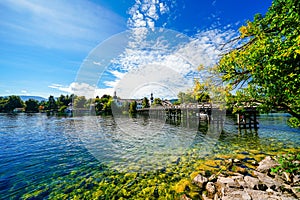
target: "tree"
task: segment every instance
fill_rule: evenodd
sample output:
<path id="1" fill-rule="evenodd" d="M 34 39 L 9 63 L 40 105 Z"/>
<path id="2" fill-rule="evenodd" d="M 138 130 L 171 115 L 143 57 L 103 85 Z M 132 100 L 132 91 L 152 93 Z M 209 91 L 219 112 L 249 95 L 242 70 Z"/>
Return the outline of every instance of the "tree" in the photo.
<path id="1" fill-rule="evenodd" d="M 153 104 L 155 106 L 159 105 L 162 106 L 162 100 L 159 98 L 155 98 Z"/>
<path id="2" fill-rule="evenodd" d="M 39 112 L 39 105 L 38 101 L 33 99 L 28 99 L 30 100 L 25 101 L 25 112 L 31 112 L 35 113 Z"/>
<path id="3" fill-rule="evenodd" d="M 0 113 L 5 112 L 5 105 L 7 104 L 8 98 L 6 97 L 0 97 Z"/>
<path id="4" fill-rule="evenodd" d="M 79 97 L 75 97 L 74 100 L 74 108 L 76 109 L 80 109 L 85 108 L 85 105 L 87 101 L 85 97 L 86 96 L 77 96 Z"/>
<path id="5" fill-rule="evenodd" d="M 130 103 L 129 108 L 129 113 L 131 114 L 135 114 L 137 111 L 136 106 L 137 108 L 137 103 L 138 102 L 134 101 Z"/>
<path id="6" fill-rule="evenodd" d="M 11 112 L 16 108 L 22 108 L 24 107 L 24 103 L 23 102 L 19 96 L 11 95 L 13 96 L 9 96 L 7 100 L 7 102 L 4 106 L 4 112 Z"/>
<path id="7" fill-rule="evenodd" d="M 203 102 L 208 102 L 210 101 L 210 97 L 208 91 L 208 87 L 206 87 L 205 83 L 201 83 L 197 80 L 195 80 L 195 84 L 193 92 L 193 96 L 192 94 L 191 98 L 194 97 L 197 101 L 198 103 Z"/>
<path id="8" fill-rule="evenodd" d="M 149 108 L 150 106 L 149 101 L 147 97 L 144 97 L 142 101 L 142 108 Z"/>
<path id="9" fill-rule="evenodd" d="M 48 99 L 47 105 L 46 106 L 46 110 L 51 110 L 52 111 L 57 110 L 57 106 L 56 101 L 54 97 L 55 96 L 50 95 Z"/>
<path id="10" fill-rule="evenodd" d="M 217 66 L 217 70 L 222 73 L 222 78 L 228 85 L 228 91 L 236 90 L 235 98 L 229 98 L 237 106 L 245 105 L 245 101 L 249 104 L 256 104 L 261 109 L 267 112 L 274 108 L 282 108 L 300 121 L 300 89 L 299 91 L 300 80 L 300 4 L 299 0 L 274 0 L 271 6 L 265 16 L 257 14 L 252 22 L 248 20 L 247 25 L 240 27 L 240 36 L 231 41 L 227 44 L 233 44 L 234 48 L 227 53 L 223 55 Z"/>
<path id="11" fill-rule="evenodd" d="M 193 103 L 197 102 L 195 100 L 195 94 L 194 96 L 193 92 L 189 91 L 185 92 L 179 92 L 177 96 L 178 96 L 179 101 L 181 104 L 184 103 Z"/>
<path id="12" fill-rule="evenodd" d="M 66 96 L 62 95 L 60 97 L 59 96 L 57 100 L 57 104 L 59 107 L 64 106 L 68 106 L 70 102 L 71 103 L 72 101 L 72 94 L 71 96 L 67 95 Z"/>
<path id="13" fill-rule="evenodd" d="M 95 106 L 96 114 L 98 115 L 102 113 L 109 114 L 113 113 L 112 112 L 111 105 L 112 107 L 113 98 L 109 95 L 104 94 L 99 100 L 99 96 L 96 97 L 94 101 L 95 102 Z"/>

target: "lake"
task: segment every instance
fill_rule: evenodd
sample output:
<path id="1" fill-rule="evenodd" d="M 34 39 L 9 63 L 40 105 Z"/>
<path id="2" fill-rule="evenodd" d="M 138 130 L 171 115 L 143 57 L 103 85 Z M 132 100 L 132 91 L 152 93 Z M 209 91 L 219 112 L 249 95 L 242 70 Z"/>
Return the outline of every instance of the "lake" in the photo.
<path id="1" fill-rule="evenodd" d="M 24 114 L 12 115 L 0 114 L 0 199 L 38 199 L 47 198 L 51 199 L 84 198 L 108 199 L 121 197 L 126 198 L 143 198 L 151 196 L 156 192 L 165 197 L 171 199 L 177 196 L 174 187 L 180 180 L 189 177 L 192 172 L 199 170 L 202 162 L 219 159 L 225 156 L 260 160 L 263 156 L 299 150 L 300 144 L 300 129 L 289 128 L 286 124 L 289 114 L 278 114 L 260 115 L 258 119 L 260 123 L 258 130 L 238 130 L 233 117 L 227 116 L 223 130 L 216 126 L 203 124 L 198 125 L 179 123 L 171 124 L 141 116 L 134 118 L 123 117 L 119 118 L 87 116 L 70 118 L 49 117 L 44 114 Z"/>

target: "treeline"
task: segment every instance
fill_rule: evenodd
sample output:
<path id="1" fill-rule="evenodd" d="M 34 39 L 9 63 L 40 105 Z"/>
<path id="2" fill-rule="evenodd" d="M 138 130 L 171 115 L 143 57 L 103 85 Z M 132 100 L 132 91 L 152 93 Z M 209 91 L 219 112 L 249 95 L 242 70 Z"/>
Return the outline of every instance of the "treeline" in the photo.
<path id="1" fill-rule="evenodd" d="M 83 96 L 79 96 L 73 94 L 69 95 L 61 95 L 57 98 L 51 95 L 49 97 L 47 100 L 38 101 L 34 99 L 29 99 L 24 102 L 19 96 L 13 95 L 6 97 L 0 97 L 0 113 L 7 113 L 22 112 L 31 113 L 46 112 L 51 114 L 64 115 L 68 109 L 73 110 L 73 109 L 82 110 L 87 110 L 94 106 L 96 114 L 107 113 L 111 113 L 111 104 L 113 100 L 110 95 L 103 95 L 100 99 L 99 97 L 87 99 Z"/>

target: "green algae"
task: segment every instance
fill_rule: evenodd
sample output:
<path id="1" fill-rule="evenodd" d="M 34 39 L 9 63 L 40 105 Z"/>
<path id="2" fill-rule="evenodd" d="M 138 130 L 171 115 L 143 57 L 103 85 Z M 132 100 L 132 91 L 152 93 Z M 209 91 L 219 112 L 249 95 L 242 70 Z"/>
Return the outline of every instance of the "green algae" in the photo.
<path id="1" fill-rule="evenodd" d="M 174 157 L 174 162 L 169 163 L 165 167 L 150 171 L 140 172 L 133 166 L 126 172 L 113 169 L 101 165 L 97 166 L 89 167 L 82 166 L 72 170 L 67 175 L 59 177 L 55 177 L 48 182 L 28 189 L 28 192 L 21 197 L 24 199 L 35 199 L 39 198 L 52 199 L 178 199 L 183 195 L 196 199 L 200 199 L 201 195 L 201 191 L 192 181 L 197 174 L 201 174 L 208 176 L 212 174 L 225 173 L 246 173 L 248 169 L 255 169 L 258 162 L 262 160 L 267 154 L 273 156 L 290 152 L 300 152 L 300 148 L 287 147 L 281 142 L 276 143 L 276 140 L 269 139 L 258 141 L 255 135 L 242 136 L 238 135 L 231 138 L 231 142 L 218 142 L 214 149 L 204 155 L 198 148 L 191 148 L 179 159 Z M 241 161 L 243 165 L 231 164 L 228 161 L 229 159 Z"/>

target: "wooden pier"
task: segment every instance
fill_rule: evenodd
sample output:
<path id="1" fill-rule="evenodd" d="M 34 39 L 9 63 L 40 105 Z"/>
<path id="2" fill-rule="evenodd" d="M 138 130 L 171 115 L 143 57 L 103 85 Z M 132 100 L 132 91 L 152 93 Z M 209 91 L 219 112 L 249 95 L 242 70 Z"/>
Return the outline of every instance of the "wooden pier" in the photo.
<path id="1" fill-rule="evenodd" d="M 247 107 L 237 113 L 237 122 L 238 128 L 243 129 L 258 129 L 259 127 L 259 123 L 257 119 L 258 112 L 256 108 L 254 107 Z"/>

